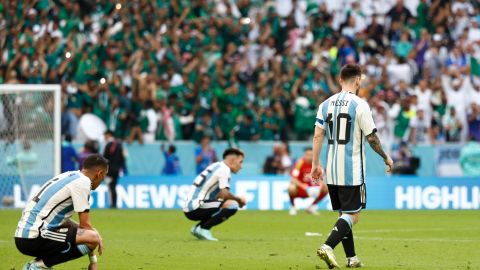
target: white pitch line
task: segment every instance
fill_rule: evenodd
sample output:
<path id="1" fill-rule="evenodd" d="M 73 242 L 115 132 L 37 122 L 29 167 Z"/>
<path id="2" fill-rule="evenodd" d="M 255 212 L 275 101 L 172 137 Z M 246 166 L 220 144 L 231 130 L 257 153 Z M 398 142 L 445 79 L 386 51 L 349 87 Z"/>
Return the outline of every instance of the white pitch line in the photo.
<path id="1" fill-rule="evenodd" d="M 362 237 L 354 236 L 355 239 L 365 240 L 380 241 L 393 241 L 422 242 L 428 241 L 429 242 L 460 242 L 464 243 L 477 242 L 480 240 L 462 239 L 453 239 L 433 238 L 394 238 L 374 237 Z"/>

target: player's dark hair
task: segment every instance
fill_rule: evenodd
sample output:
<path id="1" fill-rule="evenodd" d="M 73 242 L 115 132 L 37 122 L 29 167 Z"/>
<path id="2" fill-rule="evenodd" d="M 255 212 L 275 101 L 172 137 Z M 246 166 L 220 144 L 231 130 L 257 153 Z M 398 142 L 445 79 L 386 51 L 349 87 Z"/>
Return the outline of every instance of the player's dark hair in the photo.
<path id="1" fill-rule="evenodd" d="M 99 154 L 91 154 L 84 160 L 82 168 L 89 170 L 90 169 L 99 168 L 97 167 L 107 168 L 109 161 Z"/>
<path id="2" fill-rule="evenodd" d="M 104 135 L 107 135 L 114 136 L 114 135 L 113 131 L 109 130 L 106 130 L 104 133 Z"/>
<path id="3" fill-rule="evenodd" d="M 176 151 L 176 147 L 174 145 L 170 145 L 169 148 L 168 147 L 170 153 L 175 153 Z"/>
<path id="4" fill-rule="evenodd" d="M 343 66 L 340 72 L 340 76 L 341 80 L 346 81 L 347 81 L 356 77 L 362 76 L 361 75 L 361 68 L 359 65 L 355 64 L 348 64 L 344 66 Z"/>
<path id="5" fill-rule="evenodd" d="M 312 151 L 314 149 L 311 147 L 305 147 L 304 150 L 304 152 L 308 151 Z"/>
<path id="6" fill-rule="evenodd" d="M 228 156 L 233 155 L 240 156 L 244 156 L 244 153 L 240 150 L 236 148 L 229 148 L 225 150 L 223 154 L 223 159 L 224 159 Z"/>

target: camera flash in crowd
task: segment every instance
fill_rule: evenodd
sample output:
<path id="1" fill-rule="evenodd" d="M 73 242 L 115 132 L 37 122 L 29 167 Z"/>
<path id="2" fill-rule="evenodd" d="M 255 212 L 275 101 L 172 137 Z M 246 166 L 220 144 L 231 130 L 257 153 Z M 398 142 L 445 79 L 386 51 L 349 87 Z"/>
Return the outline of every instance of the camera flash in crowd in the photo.
<path id="1" fill-rule="evenodd" d="M 122 5 L 119 3 L 117 3 L 115 7 L 118 11 L 119 10 L 122 8 Z"/>
<path id="2" fill-rule="evenodd" d="M 106 80 L 103 76 L 100 80 L 100 84 L 102 84 L 102 85 L 106 83 Z"/>
<path id="3" fill-rule="evenodd" d="M 65 54 L 65 58 L 69 59 L 71 57 L 71 53 L 70 52 L 66 52 Z"/>

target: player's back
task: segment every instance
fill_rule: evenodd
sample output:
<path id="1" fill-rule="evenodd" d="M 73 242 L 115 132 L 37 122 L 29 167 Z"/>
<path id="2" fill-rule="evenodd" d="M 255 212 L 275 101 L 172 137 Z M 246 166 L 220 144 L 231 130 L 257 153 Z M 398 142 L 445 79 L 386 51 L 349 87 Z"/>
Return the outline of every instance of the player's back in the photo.
<path id="1" fill-rule="evenodd" d="M 216 162 L 210 165 L 197 176 L 194 180 L 187 197 L 185 206 L 183 211 L 191 211 L 199 207 L 202 202 L 215 199 L 219 192 L 223 188 L 228 188 L 231 174 L 230 168 L 222 161 Z"/>
<path id="2" fill-rule="evenodd" d="M 72 216 L 74 210 L 79 212 L 89 208 L 88 203 L 88 197 L 90 193 L 91 181 L 79 171 L 70 171 L 61 174 L 48 181 L 43 185 L 35 196 L 28 201 L 18 224 L 16 233 L 16 237 L 27 238 L 35 238 L 42 230 L 55 228 L 61 225 L 64 221 Z"/>
<path id="3" fill-rule="evenodd" d="M 319 114 L 317 114 L 317 121 L 321 120 L 325 129 L 327 140 L 329 145 L 328 150 L 326 170 L 327 176 L 327 184 L 353 186 L 360 185 L 364 182 L 365 170 L 364 137 L 370 134 L 376 130 L 371 116 L 371 112 L 367 103 L 353 93 L 343 91 L 334 95 L 322 103 L 319 107 Z"/>

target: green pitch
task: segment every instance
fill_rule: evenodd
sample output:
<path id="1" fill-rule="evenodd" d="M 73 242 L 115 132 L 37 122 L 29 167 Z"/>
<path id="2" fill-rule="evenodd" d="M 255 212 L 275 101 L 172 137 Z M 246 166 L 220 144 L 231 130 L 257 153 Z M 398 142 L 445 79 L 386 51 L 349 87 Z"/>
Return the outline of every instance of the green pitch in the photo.
<path id="1" fill-rule="evenodd" d="M 213 229 L 213 235 L 221 240 L 215 243 L 196 240 L 190 235 L 189 230 L 193 223 L 187 220 L 181 211 L 131 210 L 92 210 L 92 223 L 102 233 L 105 247 L 104 255 L 99 258 L 99 269 L 256 269 L 326 269 L 324 262 L 319 260 L 315 254 L 316 249 L 325 239 L 336 219 L 336 213 L 322 211 L 320 216 L 310 216 L 303 213 L 293 217 L 284 212 L 241 211 L 225 223 Z M 364 211 L 354 230 L 357 254 L 365 265 L 365 269 L 449 269 L 480 269 L 480 211 Z M 0 269 L 20 269 L 29 258 L 20 254 L 15 248 L 12 237 L 21 211 L 3 210 L 0 214 Z M 89 260 L 85 257 L 56 267 L 54 269 L 85 269 Z M 335 250 L 338 262 L 344 267 L 346 261 L 341 243 Z M 306 236 L 306 232 L 321 233 L 323 236 Z"/>

